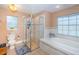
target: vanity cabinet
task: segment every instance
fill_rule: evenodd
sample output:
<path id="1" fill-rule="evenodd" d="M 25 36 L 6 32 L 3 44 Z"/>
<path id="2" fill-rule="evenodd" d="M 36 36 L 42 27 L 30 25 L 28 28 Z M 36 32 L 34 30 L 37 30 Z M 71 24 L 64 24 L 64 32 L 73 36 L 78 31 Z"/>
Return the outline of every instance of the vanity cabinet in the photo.
<path id="1" fill-rule="evenodd" d="M 6 55 L 7 54 L 7 50 L 6 43 L 2 43 L 4 44 L 0 44 L 0 55 Z"/>

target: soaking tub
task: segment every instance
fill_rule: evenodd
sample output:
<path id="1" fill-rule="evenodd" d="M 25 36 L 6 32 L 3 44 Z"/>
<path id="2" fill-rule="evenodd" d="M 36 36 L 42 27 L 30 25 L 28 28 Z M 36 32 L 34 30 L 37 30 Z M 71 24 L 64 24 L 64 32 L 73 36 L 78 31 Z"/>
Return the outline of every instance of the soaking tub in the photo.
<path id="1" fill-rule="evenodd" d="M 62 38 L 57 38 L 56 37 L 52 38 L 40 39 L 40 48 L 49 54 L 60 55 L 67 55 L 65 54 L 70 55 L 78 55 L 79 53 L 79 42 L 74 41 Z"/>

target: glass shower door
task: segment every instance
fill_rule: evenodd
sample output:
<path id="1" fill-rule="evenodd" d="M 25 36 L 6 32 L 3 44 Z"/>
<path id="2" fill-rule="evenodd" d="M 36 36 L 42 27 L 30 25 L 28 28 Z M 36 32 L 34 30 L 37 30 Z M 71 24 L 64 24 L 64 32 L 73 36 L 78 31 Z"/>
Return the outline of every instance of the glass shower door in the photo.
<path id="1" fill-rule="evenodd" d="M 40 40 L 39 35 L 39 23 L 37 24 L 33 22 L 32 27 L 31 35 L 32 33 L 31 40 L 31 49 L 34 50 L 39 48 L 39 38 Z"/>
<path id="2" fill-rule="evenodd" d="M 31 50 L 32 51 L 38 48 L 39 46 L 39 22 L 35 22 L 35 20 L 30 17 L 28 18 L 26 18 L 24 22 L 26 23 L 24 27 L 25 27 L 25 32 L 24 30 L 25 35 L 24 33 L 25 37 L 26 44 Z"/>
<path id="3" fill-rule="evenodd" d="M 37 20 L 30 18 L 30 20 L 28 21 L 31 21 L 27 23 L 31 23 L 28 25 L 30 26 L 29 31 L 30 31 L 27 35 L 31 34 L 29 35 L 31 36 L 27 36 L 30 38 L 30 43 L 31 51 L 32 51 L 38 48 L 39 46 L 39 22 L 34 22 Z"/>
<path id="4" fill-rule="evenodd" d="M 45 37 L 45 16 L 40 16 L 39 20 L 40 24 L 40 39 L 44 39 Z"/>
<path id="5" fill-rule="evenodd" d="M 24 43 L 25 43 L 27 47 L 31 49 L 31 31 L 30 28 L 31 30 L 30 25 L 31 25 L 30 22 L 30 18 L 23 17 L 25 18 L 23 18 L 24 22 Z"/>

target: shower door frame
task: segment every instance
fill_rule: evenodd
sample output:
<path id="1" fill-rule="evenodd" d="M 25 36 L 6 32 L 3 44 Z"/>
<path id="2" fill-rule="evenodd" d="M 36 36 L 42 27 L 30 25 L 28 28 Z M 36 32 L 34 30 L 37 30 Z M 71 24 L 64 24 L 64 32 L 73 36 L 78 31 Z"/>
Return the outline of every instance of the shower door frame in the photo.
<path id="1" fill-rule="evenodd" d="M 23 16 L 23 23 L 24 35 L 24 40 L 27 40 L 24 42 L 28 47 L 28 45 L 27 38 L 28 40 L 27 35 L 28 35 L 27 32 L 27 19 L 29 19 L 25 16 Z M 30 40 L 29 44 L 30 44 L 29 48 L 31 49 L 31 37 L 28 39 Z M 31 34 L 31 32 L 29 33 Z M 31 36 L 32 35 L 30 35 L 30 36 Z M 31 52 L 31 51 L 30 50 L 30 52 Z"/>
<path id="2" fill-rule="evenodd" d="M 36 33 L 35 34 L 35 38 L 36 38 L 36 34 L 38 34 L 40 36 L 40 17 L 44 17 L 43 18 L 44 25 L 43 23 L 44 27 L 44 30 L 43 28 L 44 34 L 44 39 L 45 37 L 45 16 L 43 15 L 44 16 L 39 16 L 39 20 L 38 18 L 39 22 L 39 24 L 34 24 L 31 17 L 30 16 L 31 24 L 31 28 L 28 30 L 30 30 L 30 39 L 29 37 L 30 41 L 29 44 L 30 42 L 30 47 L 31 51 L 32 51 L 39 48 L 40 46 L 39 47 L 40 44 L 40 39 L 42 38 L 38 37 L 37 38 L 39 38 L 38 41 L 39 41 L 38 44 L 37 42 L 38 46 L 32 50 L 32 49 L 31 42 L 32 44 L 31 40 L 32 42 L 32 37 L 31 36 L 34 32 L 32 34 L 32 30 L 35 30 L 33 29 L 32 29 L 34 25 L 36 27 L 37 25 L 38 29 L 37 29 L 39 33 Z M 26 28 L 27 31 L 27 19 L 29 18 L 25 17 L 24 18 L 26 19 L 23 19 L 23 28 L 24 26 L 24 20 L 26 20 L 26 26 L 25 24 Z M 26 30 L 26 39 L 27 41 L 27 35 L 28 35 Z M 28 44 L 26 41 L 26 45 Z M 38 26 L 39 26 L 39 27 L 38 28 Z M 25 30 L 25 29 L 24 28 L 24 30 Z M 24 35 L 25 35 L 25 34 L 24 33 Z"/>
<path id="3" fill-rule="evenodd" d="M 45 15 L 41 15 L 39 18 L 39 24 L 40 22 L 40 17 L 43 17 L 44 18 L 43 21 L 44 25 L 43 23 L 44 28 L 43 32 L 44 30 L 44 38 L 42 39 L 45 39 L 45 19 Z M 41 24 L 40 23 L 40 25 L 41 25 Z M 41 38 L 40 37 L 40 39 L 41 39 Z"/>

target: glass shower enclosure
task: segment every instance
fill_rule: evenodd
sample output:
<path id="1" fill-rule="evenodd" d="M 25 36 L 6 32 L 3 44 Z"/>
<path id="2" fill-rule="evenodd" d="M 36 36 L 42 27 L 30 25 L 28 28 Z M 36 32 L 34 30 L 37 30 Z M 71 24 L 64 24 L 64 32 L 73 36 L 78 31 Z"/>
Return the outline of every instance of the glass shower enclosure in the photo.
<path id="1" fill-rule="evenodd" d="M 38 48 L 39 48 L 39 36 L 38 38 L 39 34 L 39 24 L 35 24 L 33 19 L 30 17 L 28 18 L 24 17 L 24 41 L 25 43 L 31 50 L 32 51 Z"/>

